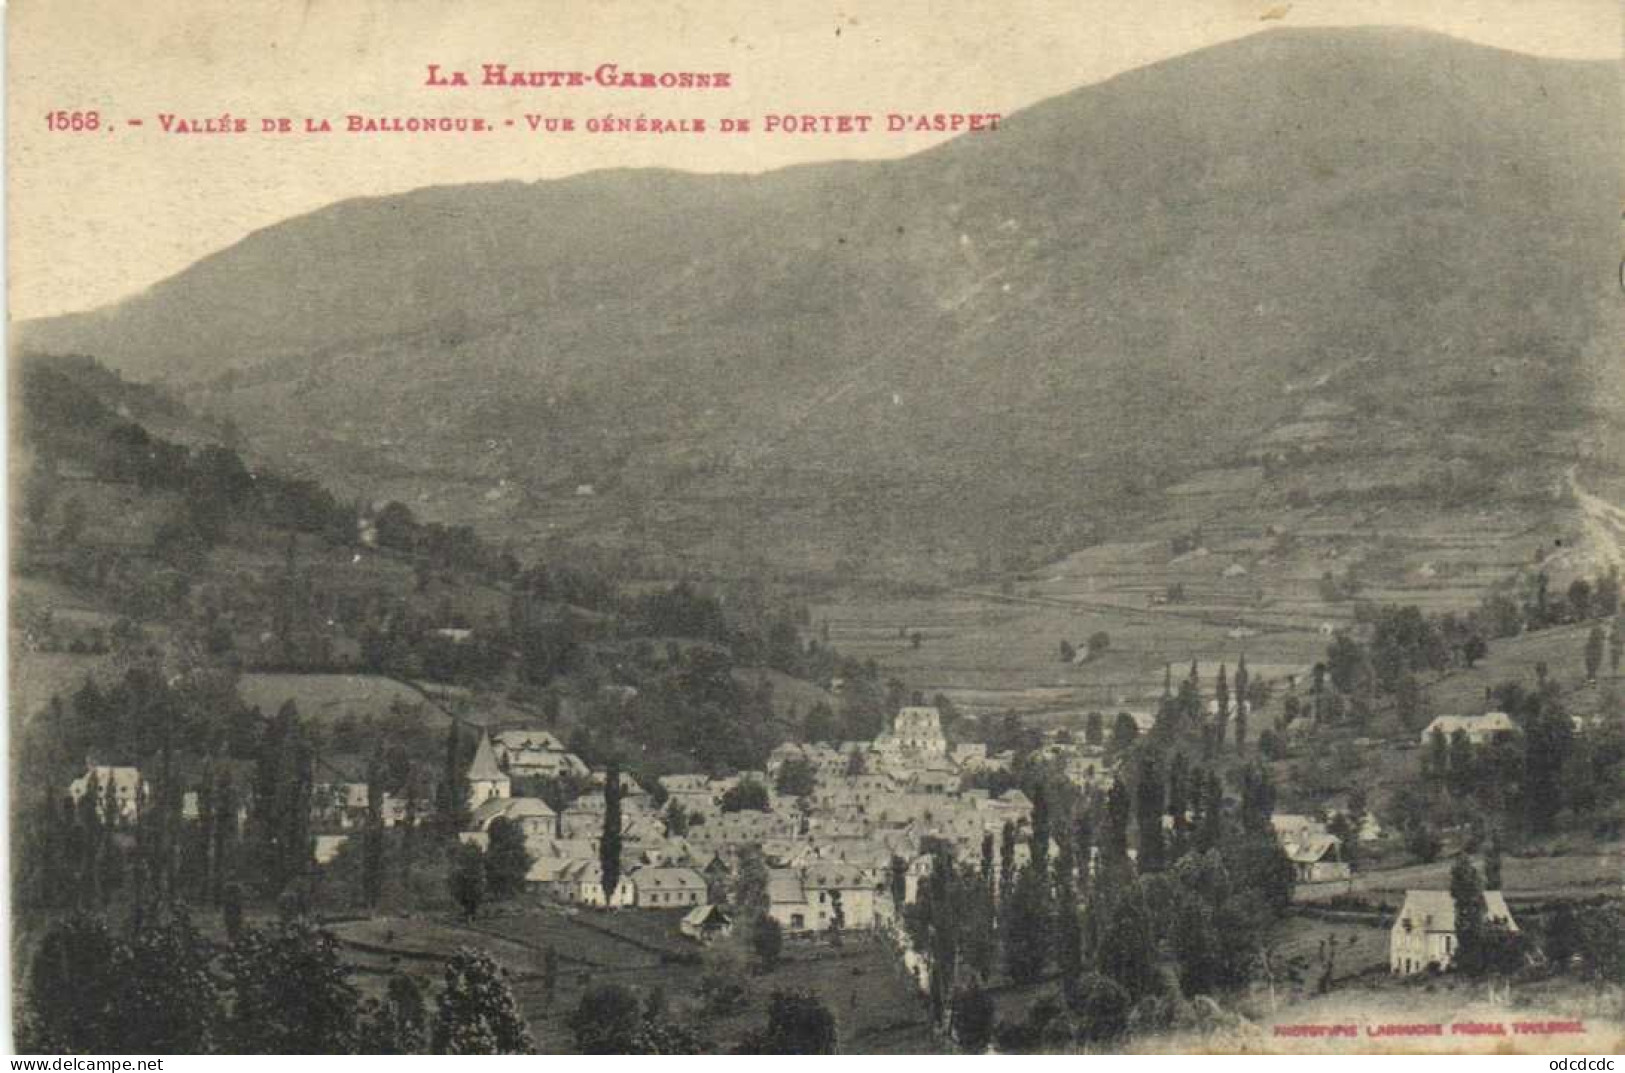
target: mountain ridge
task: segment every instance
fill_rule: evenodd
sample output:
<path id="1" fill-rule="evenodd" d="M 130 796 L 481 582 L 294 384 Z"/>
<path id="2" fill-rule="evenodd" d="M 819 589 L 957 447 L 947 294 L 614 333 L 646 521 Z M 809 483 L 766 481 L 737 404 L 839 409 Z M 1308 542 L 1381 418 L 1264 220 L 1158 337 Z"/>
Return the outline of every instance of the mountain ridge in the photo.
<path id="1" fill-rule="evenodd" d="M 826 501 L 825 510 L 791 512 L 840 554 L 906 536 L 926 514 L 948 540 L 994 541 L 1021 529 L 1062 545 L 1195 464 L 1249 452 L 1311 398 L 1355 408 L 1352 438 L 1433 419 L 1440 435 L 1485 433 L 1468 453 L 1495 467 L 1498 439 L 1528 440 L 1530 402 L 1561 412 L 1581 388 L 1576 355 L 1590 342 L 1613 263 L 1620 115 L 1607 64 L 1537 59 L 1414 32 L 1274 30 L 1120 74 L 1015 112 L 997 134 L 965 136 L 895 160 L 816 163 L 747 176 L 614 168 L 556 180 L 452 186 L 342 202 L 260 231 L 110 312 L 19 326 L 25 346 L 90 351 L 135 376 L 165 372 L 195 406 L 240 421 L 253 441 L 326 477 L 416 489 L 427 511 L 473 512 L 492 525 L 529 526 L 559 512 L 633 540 L 661 500 L 691 496 L 741 503 L 739 516 L 673 539 L 695 547 L 736 523 L 765 536 L 787 520 L 747 504 L 776 496 Z M 1462 451 L 1421 444 L 1425 464 L 1446 465 Z M 560 506 L 558 494 L 591 484 L 595 502 Z"/>

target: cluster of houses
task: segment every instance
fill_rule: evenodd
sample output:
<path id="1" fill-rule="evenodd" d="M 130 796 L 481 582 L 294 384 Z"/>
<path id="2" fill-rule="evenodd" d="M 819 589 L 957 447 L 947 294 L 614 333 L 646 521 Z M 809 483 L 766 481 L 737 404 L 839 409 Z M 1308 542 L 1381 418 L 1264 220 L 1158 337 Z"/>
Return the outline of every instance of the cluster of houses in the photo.
<path id="1" fill-rule="evenodd" d="M 745 847 L 759 848 L 768 872 L 768 912 L 790 933 L 871 929 L 889 905 L 892 861 L 909 861 L 909 892 L 930 864 L 922 849 L 928 838 L 949 843 L 968 860 L 979 854 L 984 835 L 1030 824 L 1032 804 L 1018 789 L 999 795 L 962 786 L 967 774 L 1009 768 L 1011 756 L 989 756 L 985 745 L 948 746 L 936 708 L 909 707 L 900 710 L 891 727 L 871 742 L 781 745 L 772 752 L 764 770 L 717 778 L 696 774 L 672 774 L 659 779 L 664 805 L 628 775 L 621 775 L 622 876 L 613 891 L 605 892 L 600 854 L 604 823 L 603 773 L 587 771 L 545 731 L 512 729 L 481 737 L 466 775 L 471 822 L 463 840 L 486 845 L 492 824 L 501 817 L 520 826 L 533 862 L 526 879 L 534 893 L 571 905 L 661 909 L 690 908 L 694 927 L 722 928 L 727 913 L 709 910 L 728 898 Z M 591 787 L 558 813 L 538 798 L 512 796 L 515 777 L 542 771 L 566 771 L 585 777 Z M 724 809 L 725 798 L 744 783 L 756 783 L 765 808 Z M 786 795 L 776 789 L 787 765 L 802 765 L 799 793 Z"/>
<path id="2" fill-rule="evenodd" d="M 622 873 L 613 891 L 606 893 L 600 853 L 605 817 L 604 772 L 594 772 L 545 729 L 514 728 L 482 733 L 466 773 L 470 822 L 461 840 L 484 846 L 498 818 L 516 825 L 532 858 L 526 884 L 537 895 L 576 906 L 685 910 L 679 930 L 701 941 L 728 932 L 734 923 L 728 904 L 745 850 L 760 851 L 767 870 L 767 911 L 789 934 L 871 929 L 890 915 L 893 860 L 905 861 L 904 900 L 911 902 L 932 868 L 926 843 L 947 844 L 961 861 L 979 860 L 984 837 L 1012 824 L 1018 831 L 1015 866 L 1024 863 L 1033 805 L 1019 789 L 995 795 L 966 785 L 967 775 L 1010 768 L 1011 755 L 990 755 L 983 744 L 948 745 L 936 708 L 906 706 L 873 742 L 780 745 L 771 752 L 764 770 L 718 778 L 682 773 L 659 778 L 663 804 L 627 774 L 621 780 Z M 1391 929 L 1390 968 L 1396 975 L 1448 969 L 1457 951 L 1454 908 L 1448 891 L 1411 890 Z M 1352 868 L 1327 818 L 1276 812 L 1270 821 L 1301 883 L 1348 880 Z M 317 862 L 329 861 L 370 809 L 367 783 L 338 777 L 318 784 L 313 812 Z M 74 802 L 93 794 L 103 816 L 125 824 L 136 819 L 149 789 L 135 766 L 91 765 L 67 787 Z M 1062 740 L 1041 746 L 1041 758 L 1057 762 L 1080 786 L 1106 789 L 1116 774 L 1099 747 Z M 1440 716 L 1422 736 L 1463 734 L 1479 745 L 1518 730 L 1503 712 L 1477 716 Z M 578 777 L 589 788 L 559 812 L 537 797 L 513 795 L 516 778 Z M 765 808 L 724 809 L 724 799 L 744 783 L 757 783 Z M 412 821 L 409 803 L 385 794 L 381 820 L 387 827 Z M 1500 891 L 1486 892 L 1486 918 L 1517 930 Z M 1376 818 L 1366 813 L 1354 835 L 1363 844 L 1383 837 Z M 197 795 L 187 794 L 182 814 L 198 817 Z M 796 780 L 780 779 L 790 765 L 800 766 Z M 796 794 L 779 793 L 777 785 L 797 782 Z"/>

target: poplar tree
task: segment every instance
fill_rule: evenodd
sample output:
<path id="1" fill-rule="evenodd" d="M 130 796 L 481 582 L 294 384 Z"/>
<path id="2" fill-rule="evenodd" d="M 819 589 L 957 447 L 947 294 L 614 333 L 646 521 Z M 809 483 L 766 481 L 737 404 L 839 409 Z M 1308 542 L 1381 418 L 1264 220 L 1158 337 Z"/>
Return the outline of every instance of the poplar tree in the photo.
<path id="1" fill-rule="evenodd" d="M 600 860 L 602 872 L 602 882 L 606 906 L 611 906 L 621 877 L 622 825 L 621 805 L 622 789 L 618 763 L 612 760 L 607 767 L 604 795 L 605 801 L 604 825 L 600 844 Z"/>

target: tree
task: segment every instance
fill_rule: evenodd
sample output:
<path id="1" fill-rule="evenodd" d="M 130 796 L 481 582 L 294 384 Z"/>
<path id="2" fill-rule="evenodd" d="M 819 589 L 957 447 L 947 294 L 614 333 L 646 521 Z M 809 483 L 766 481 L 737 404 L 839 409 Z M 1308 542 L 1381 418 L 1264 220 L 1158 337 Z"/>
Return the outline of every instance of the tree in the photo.
<path id="1" fill-rule="evenodd" d="M 1108 650 L 1111 646 L 1111 638 L 1108 632 L 1102 630 L 1091 633 L 1087 641 L 1089 656 L 1093 659 Z"/>
<path id="2" fill-rule="evenodd" d="M 984 1054 L 992 1038 L 996 1014 L 996 1008 L 992 998 L 975 981 L 955 994 L 953 1005 L 953 1030 L 961 1049 L 970 1054 Z"/>
<path id="3" fill-rule="evenodd" d="M 1047 876 L 1049 848 L 1052 840 L 1048 796 L 1043 785 L 1040 784 L 1034 788 L 1032 799 L 1033 803 L 1031 817 L 1030 859 L 1032 867 L 1042 876 Z"/>
<path id="4" fill-rule="evenodd" d="M 769 914 L 761 913 L 753 922 L 750 939 L 752 949 L 756 957 L 759 971 L 766 972 L 771 971 L 778 963 L 783 948 L 783 933 L 779 922 Z"/>
<path id="5" fill-rule="evenodd" d="M 488 884 L 484 852 L 475 844 L 461 844 L 455 852 L 448 880 L 453 898 L 462 909 L 467 920 L 473 921 L 488 895 Z"/>
<path id="6" fill-rule="evenodd" d="M 1489 836 L 1484 855 L 1484 882 L 1486 890 L 1497 891 L 1502 889 L 1502 854 L 1499 836 L 1493 832 Z"/>
<path id="7" fill-rule="evenodd" d="M 1090 1043 L 1107 1043 L 1117 1038 L 1126 1030 L 1128 1017 L 1132 1003 L 1127 991 L 1110 978 L 1098 973 L 1092 973 L 1081 978 L 1069 997 L 1069 1006 L 1079 1022 L 1081 1038 Z"/>
<path id="8" fill-rule="evenodd" d="M 804 990 L 775 990 L 770 998 L 766 1031 L 761 1037 L 755 1053 L 772 1054 L 832 1055 L 838 1053 L 838 1033 L 834 1015 L 814 994 Z"/>
<path id="9" fill-rule="evenodd" d="M 490 897 L 497 900 L 505 900 L 522 893 L 533 858 L 527 847 L 524 833 L 518 824 L 505 817 L 498 817 L 490 824 L 489 841 L 484 856 L 487 889 Z"/>
<path id="10" fill-rule="evenodd" d="M 444 766 L 436 797 L 436 817 L 442 830 L 449 834 L 464 830 L 470 822 L 468 803 L 469 799 L 469 788 L 467 780 L 467 766 L 462 743 L 461 722 L 454 719 L 448 731 L 445 749 Z"/>
<path id="11" fill-rule="evenodd" d="M 1570 585 L 1568 591 L 1569 619 L 1574 622 L 1584 621 L 1590 617 L 1592 600 L 1592 589 L 1590 584 L 1585 578 L 1576 578 Z"/>
<path id="12" fill-rule="evenodd" d="M 1603 628 L 1599 625 L 1593 625 L 1588 634 L 1584 652 L 1587 680 L 1593 683 L 1596 679 L 1601 667 L 1605 643 Z"/>
<path id="13" fill-rule="evenodd" d="M 612 906 L 621 876 L 622 830 L 621 800 L 623 791 L 618 764 L 613 761 L 607 766 L 604 790 L 605 812 L 600 847 L 600 859 L 605 905 Z"/>
<path id="14" fill-rule="evenodd" d="M 807 760 L 796 758 L 787 761 L 781 765 L 776 777 L 775 786 L 778 793 L 782 796 L 801 798 L 810 797 L 816 790 L 817 782 L 816 773 L 811 763 Z"/>
<path id="15" fill-rule="evenodd" d="M 363 844 L 363 903 L 369 908 L 377 908 L 382 894 L 384 869 L 384 837 L 383 820 L 384 774 L 381 755 L 375 755 L 369 765 L 367 821 Z"/>
<path id="16" fill-rule="evenodd" d="M 1469 635 L 1464 642 L 1462 647 L 1463 659 L 1468 668 L 1472 669 L 1478 660 L 1483 659 L 1488 653 L 1488 645 L 1480 634 L 1475 632 Z"/>
<path id="17" fill-rule="evenodd" d="M 26 1015 L 18 1020 L 19 1048 L 25 1053 L 119 1053 L 126 1042 L 119 1038 L 120 1001 L 125 982 L 119 975 L 119 965 L 128 957 L 125 947 L 111 934 L 102 919 L 78 913 L 50 926 L 29 966 Z"/>
<path id="18" fill-rule="evenodd" d="M 1091 905 L 1091 912 L 1100 912 L 1102 919 L 1097 928 L 1098 941 L 1096 964 L 1099 972 L 1113 980 L 1135 1001 L 1160 992 L 1161 983 L 1156 964 L 1157 940 L 1154 921 L 1139 882 L 1130 882 L 1112 890 L 1098 892 Z"/>
<path id="19" fill-rule="evenodd" d="M 664 814 L 664 821 L 668 835 L 675 838 L 680 838 L 686 836 L 690 828 L 691 818 L 689 813 L 679 800 L 674 798 L 668 801 Z"/>
<path id="20" fill-rule="evenodd" d="M 1457 858 L 1450 875 L 1450 890 L 1454 911 L 1457 950 L 1454 965 L 1472 975 L 1476 971 L 1486 923 L 1484 889 L 1477 870 L 1469 858 L 1464 855 Z"/>
<path id="21" fill-rule="evenodd" d="M 1016 879 L 1014 890 L 1005 903 L 1003 918 L 1004 950 L 1006 970 L 1014 981 L 1021 984 L 1032 984 L 1042 978 L 1051 955 L 1052 941 L 1052 918 L 1048 883 L 1044 873 L 1034 865 L 1030 865 L 1021 869 Z"/>
<path id="22" fill-rule="evenodd" d="M 765 914 L 769 905 L 768 883 L 769 879 L 766 861 L 759 845 L 751 844 L 743 847 L 739 851 L 737 876 L 735 882 L 735 903 L 743 910 Z"/>
<path id="23" fill-rule="evenodd" d="M 312 842 L 309 829 L 312 801 L 314 751 L 303 728 L 296 706 L 289 700 L 266 728 L 256 760 L 253 805 L 250 822 L 264 894 L 273 897 L 306 875 L 312 859 Z"/>
<path id="24" fill-rule="evenodd" d="M 1165 806 L 1164 788 L 1154 755 L 1146 755 L 1140 762 L 1135 788 L 1136 816 L 1139 843 L 1138 866 L 1142 872 L 1153 872 L 1161 869 L 1164 863 L 1162 819 Z"/>
<path id="25" fill-rule="evenodd" d="M 998 894 L 1001 899 L 1009 897 L 1014 879 L 1016 863 L 1017 832 L 1014 823 L 1007 821 L 1001 829 L 1001 837 L 999 863 L 999 877 Z"/>
<path id="26" fill-rule="evenodd" d="M 397 973 L 391 976 L 382 1002 L 369 1003 L 369 1011 L 362 1029 L 362 1052 L 369 1054 L 420 1054 L 427 1044 L 428 1015 L 423 987 L 414 976 Z"/>
<path id="27" fill-rule="evenodd" d="M 228 1028 L 229 1049 L 234 1053 L 267 1054 L 311 1054 L 352 1053 L 358 1048 L 359 991 L 349 977 L 350 971 L 333 936 L 302 920 L 287 920 L 266 929 L 247 928 L 226 957 L 233 986 L 232 1014 Z"/>
<path id="28" fill-rule="evenodd" d="M 1423 757 L 1422 766 L 1424 779 L 1438 786 L 1444 785 L 1449 776 L 1450 764 L 1449 742 L 1440 727 L 1435 727 L 1429 735 L 1428 742 L 1428 753 Z"/>
<path id="29" fill-rule="evenodd" d="M 579 1051 L 588 1054 L 626 1054 L 634 1052 L 638 1032 L 642 1024 L 643 1010 L 637 996 L 631 989 L 619 984 L 603 984 L 592 988 L 584 993 L 567 1020 Z"/>
<path id="30" fill-rule="evenodd" d="M 1611 673 L 1617 677 L 1619 673 L 1622 655 L 1625 655 L 1625 629 L 1620 620 L 1616 618 L 1610 628 L 1608 639 L 1608 652 Z"/>
<path id="31" fill-rule="evenodd" d="M 1126 712 L 1118 713 L 1114 723 L 1111 744 L 1111 748 L 1117 751 L 1123 751 L 1133 746 L 1139 735 L 1139 727 L 1133 716 Z"/>
<path id="32" fill-rule="evenodd" d="M 767 789 L 760 783 L 750 778 L 738 782 L 723 794 L 720 804 L 723 812 L 735 812 L 749 810 L 765 812 L 770 810 L 770 799 Z"/>
<path id="33" fill-rule="evenodd" d="M 1059 643 L 1059 653 L 1061 662 L 1069 664 L 1074 662 L 1077 654 L 1075 646 L 1065 639 L 1062 639 Z"/>
<path id="34" fill-rule="evenodd" d="M 448 1055 L 512 1055 L 534 1053 L 534 1042 L 511 989 L 506 971 L 486 952 L 463 948 L 454 954 L 445 967 L 442 988 L 437 1001 L 431 1037 L 432 1053 Z"/>

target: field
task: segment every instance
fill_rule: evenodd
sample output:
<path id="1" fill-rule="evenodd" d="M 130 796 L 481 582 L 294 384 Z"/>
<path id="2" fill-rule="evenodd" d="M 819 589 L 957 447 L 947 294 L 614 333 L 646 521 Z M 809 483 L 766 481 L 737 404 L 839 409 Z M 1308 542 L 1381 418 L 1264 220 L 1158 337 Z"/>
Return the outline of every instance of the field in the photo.
<path id="1" fill-rule="evenodd" d="M 513 973 L 515 993 L 544 1053 L 566 1051 L 573 1045 L 567 1017 L 587 988 L 612 981 L 649 994 L 659 989 L 675 1012 L 695 1002 L 707 957 L 718 954 L 689 941 L 676 932 L 681 911 L 627 911 L 608 913 L 541 905 L 507 910 L 469 926 L 451 918 L 398 917 L 341 923 L 332 927 L 346 947 L 346 956 L 369 989 L 381 988 L 389 972 L 402 971 L 422 977 L 425 985 L 437 985 L 444 957 L 461 946 L 487 950 Z M 818 994 L 837 1016 L 843 1051 L 917 1053 L 934 1049 L 919 997 L 903 977 L 894 955 L 880 941 L 854 937 L 839 951 L 820 943 L 787 943 L 784 963 L 767 975 L 747 977 L 747 996 L 739 1009 L 707 1021 L 707 1028 L 724 1046 L 765 1024 L 767 998 L 776 987 L 808 988 Z M 543 953 L 551 947 L 561 962 L 554 1000 L 549 1004 L 542 981 Z"/>
<path id="2" fill-rule="evenodd" d="M 292 701 L 303 718 L 328 723 L 346 715 L 359 719 L 369 715 L 380 718 L 397 706 L 425 711 L 442 726 L 450 717 L 420 692 L 401 682 L 382 676 L 355 674 L 308 674 L 250 673 L 240 677 L 238 691 L 244 702 L 268 716 L 275 714 L 285 702 Z"/>
<path id="3" fill-rule="evenodd" d="M 1610 674 L 1605 657 L 1598 685 L 1585 685 L 1584 649 L 1590 625 L 1556 627 L 1517 637 L 1491 641 L 1489 654 L 1471 670 L 1459 669 L 1426 687 L 1432 709 L 1439 712 L 1476 712 L 1483 708 L 1485 691 L 1508 681 L 1519 681 L 1532 689 L 1537 681 L 1537 665 L 1544 662 L 1550 676 L 1563 686 L 1565 700 L 1572 714 L 1587 714 L 1597 711 L 1600 699 L 1599 686 L 1609 682 Z"/>
<path id="4" fill-rule="evenodd" d="M 873 659 L 916 691 L 944 694 L 970 713 L 1011 710 L 1026 713 L 1150 706 L 1161 693 L 1165 666 L 1201 662 L 1205 675 L 1245 654 L 1256 681 L 1304 675 L 1325 653 L 1331 632 L 1352 626 L 1356 601 L 1415 605 L 1430 613 L 1475 610 L 1490 591 L 1529 566 L 1537 554 L 1569 546 L 1584 519 L 1579 507 L 1518 503 L 1453 507 L 1422 499 L 1377 502 L 1325 496 L 1316 506 L 1292 504 L 1253 467 L 1231 466 L 1196 472 L 1151 500 L 1125 537 L 1091 545 L 1016 578 L 946 585 L 935 592 L 906 598 L 852 586 L 810 608 L 816 629 L 827 627 L 831 644 L 844 654 Z M 1436 711 L 1472 711 L 1482 704 L 1484 686 L 1517 676 L 1532 681 L 1534 664 L 1543 659 L 1566 684 L 1581 679 L 1583 628 L 1497 642 L 1480 668 L 1434 684 L 1432 700 Z M 1062 662 L 1061 641 L 1080 647 L 1097 631 L 1109 635 L 1109 649 L 1074 663 Z M 1324 584 L 1329 574 L 1343 591 Z"/>
<path id="5" fill-rule="evenodd" d="M 1507 856 L 1503 860 L 1503 890 L 1510 902 L 1584 897 L 1619 893 L 1625 880 L 1625 844 L 1596 846 L 1596 851 L 1558 856 L 1528 857 Z M 1349 881 L 1297 886 L 1295 901 L 1314 902 L 1353 894 L 1370 904 L 1382 904 L 1397 909 L 1408 889 L 1448 889 L 1451 860 L 1368 872 L 1359 872 Z"/>

